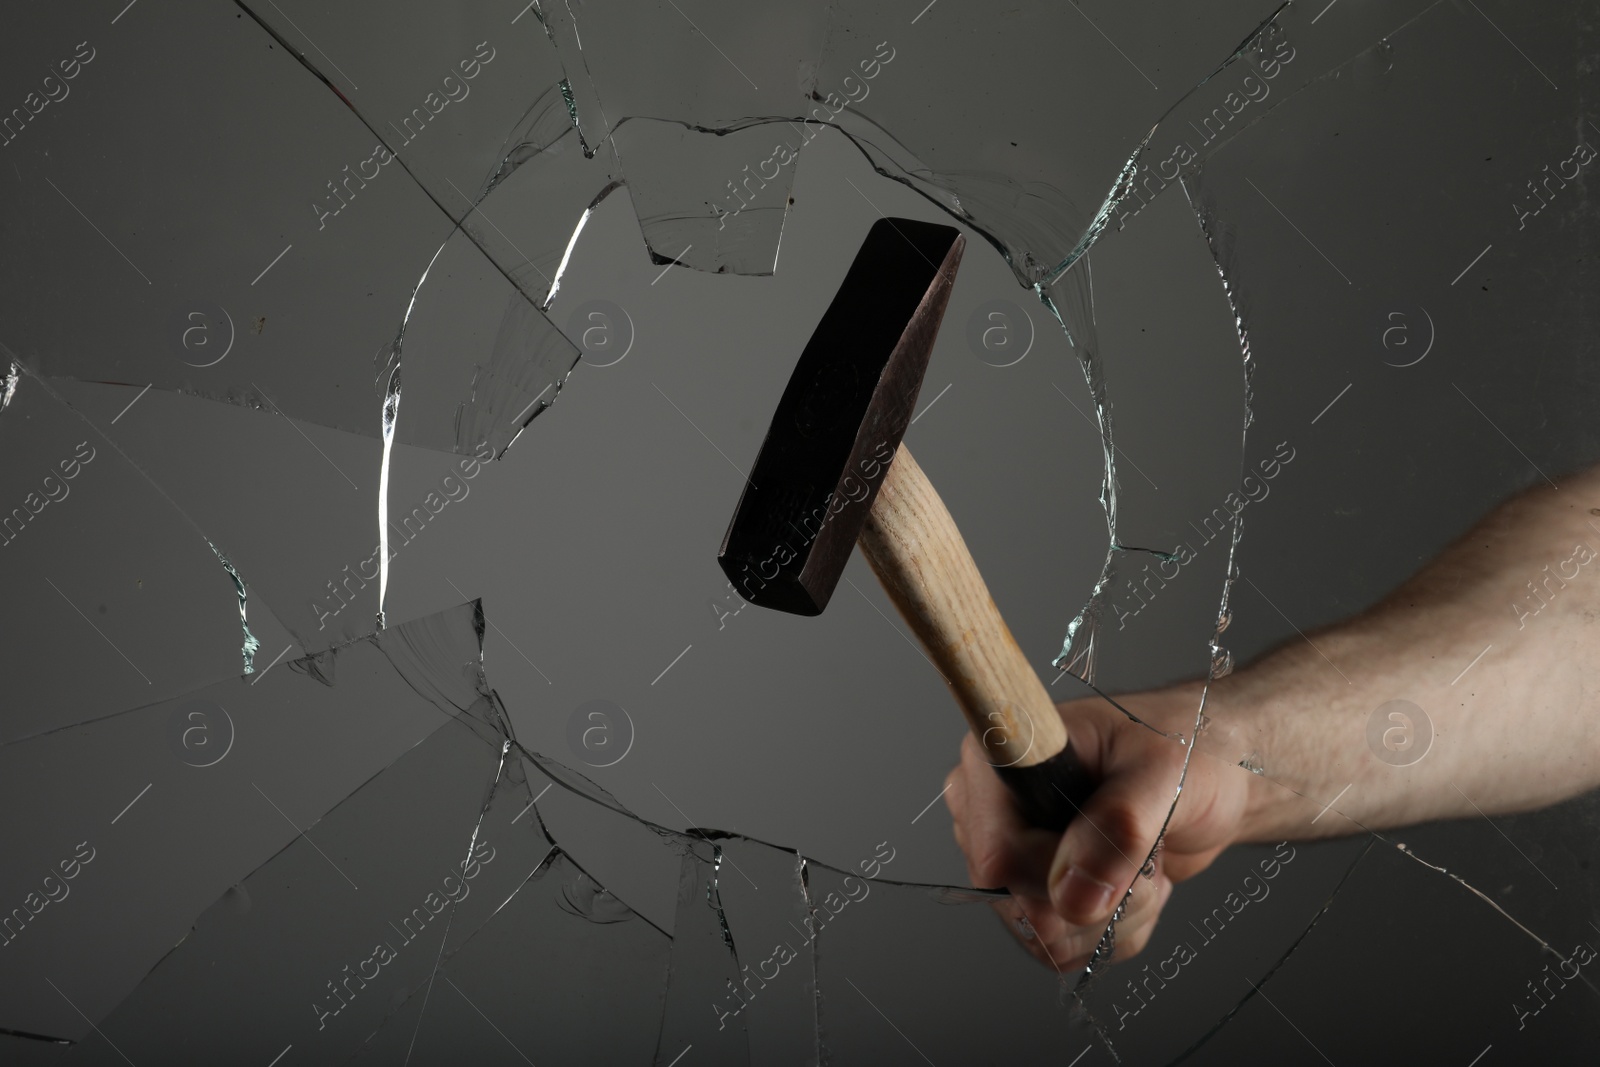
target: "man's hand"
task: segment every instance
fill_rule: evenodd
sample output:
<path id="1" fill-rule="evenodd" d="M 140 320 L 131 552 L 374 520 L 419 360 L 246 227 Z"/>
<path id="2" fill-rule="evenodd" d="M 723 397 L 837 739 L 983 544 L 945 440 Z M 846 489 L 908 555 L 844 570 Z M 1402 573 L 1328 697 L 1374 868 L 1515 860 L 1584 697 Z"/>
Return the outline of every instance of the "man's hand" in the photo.
<path id="1" fill-rule="evenodd" d="M 945 793 L 974 886 L 1010 888 L 997 909 L 1034 956 L 1063 970 L 1086 962 L 1128 885 L 1135 889 L 1118 932 L 1116 958 L 1133 955 L 1145 945 L 1174 884 L 1202 871 L 1229 844 L 1333 836 L 1429 821 L 1529 811 L 1600 786 L 1600 482 L 1600 465 L 1564 478 L 1562 490 L 1536 488 L 1503 504 L 1391 595 L 1353 618 L 1293 640 L 1251 665 L 1212 683 L 1205 699 L 1210 725 L 1202 735 L 1150 880 L 1135 877 L 1172 803 L 1188 747 L 1158 731 L 1193 737 L 1201 682 L 1118 698 L 1155 731 L 1133 722 L 1102 699 L 1060 705 L 1073 748 L 1100 784 L 1062 835 L 1029 828 L 971 736 Z M 1424 757 L 1398 768 L 1379 758 L 1368 739 L 1369 724 L 1387 702 L 1400 699 L 1420 707 L 1436 738 Z M 1018 926 L 1025 917 L 1038 938 Z"/>
<path id="2" fill-rule="evenodd" d="M 1246 805 L 1249 774 L 1196 753 L 1151 878 L 1135 877 L 1159 834 L 1176 791 L 1188 749 L 1180 742 L 1132 721 L 1102 699 L 1066 702 L 1058 707 L 1080 760 L 1099 781 L 1096 790 L 1062 835 L 1025 825 L 1012 797 L 970 734 L 963 743 L 961 761 L 947 777 L 946 799 L 974 886 L 1008 888 L 1013 898 L 993 904 L 1009 928 L 1035 957 L 1063 971 L 1083 966 L 1093 952 L 1130 882 L 1134 891 L 1118 929 L 1115 959 L 1134 955 L 1145 946 L 1174 885 L 1205 869 L 1238 835 Z M 1130 696 L 1128 709 L 1159 730 L 1192 736 L 1200 695 L 1198 685 Z M 1025 918 L 1037 936 L 1030 937 L 1018 918 Z"/>

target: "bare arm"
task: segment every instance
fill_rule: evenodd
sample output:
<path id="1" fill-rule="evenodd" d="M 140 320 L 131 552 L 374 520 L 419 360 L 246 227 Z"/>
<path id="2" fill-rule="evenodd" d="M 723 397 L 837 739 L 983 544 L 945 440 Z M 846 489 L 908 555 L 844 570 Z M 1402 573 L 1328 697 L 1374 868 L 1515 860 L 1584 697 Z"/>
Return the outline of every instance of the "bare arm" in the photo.
<path id="1" fill-rule="evenodd" d="M 1230 844 L 1333 836 L 1430 820 L 1531 810 L 1600 786 L 1600 467 L 1566 478 L 1561 489 L 1534 489 L 1502 505 L 1395 592 L 1364 613 L 1291 643 L 1212 685 L 1206 696 L 1207 726 L 1195 752 L 1152 879 L 1137 878 L 1137 865 L 1152 848 L 1177 786 L 1187 749 L 1126 719 L 1099 699 L 1060 705 L 1076 747 L 1102 782 L 1077 819 L 1059 836 L 1026 827 L 974 744 L 966 744 L 946 797 L 974 884 L 1009 887 L 1014 898 L 997 906 L 1005 918 L 1029 920 L 1023 942 L 1036 956 L 1064 969 L 1087 960 L 1113 907 L 1131 884 L 1134 892 L 1117 941 L 1119 957 L 1141 950 L 1174 883 L 1201 871 Z M 1119 698 L 1130 710 L 1162 730 L 1190 735 L 1204 685 L 1198 681 Z M 1379 712 L 1370 738 L 1368 725 L 1382 706 L 1397 699 L 1411 703 Z M 1430 726 L 1434 736 L 1424 755 L 1416 759 Z"/>
<path id="2" fill-rule="evenodd" d="M 1369 611 L 1303 641 L 1298 640 L 1237 675 L 1213 684 L 1208 709 L 1224 730 L 1262 754 L 1264 779 L 1255 779 L 1236 839 L 1256 842 L 1333 835 L 1439 819 L 1534 810 L 1600 785 L 1600 506 L 1600 467 L 1566 479 L 1560 492 L 1543 486 L 1499 507 L 1422 571 Z M 1429 722 L 1436 737 L 1420 760 L 1418 748 L 1393 753 L 1397 766 L 1378 757 L 1384 742 L 1367 726 L 1377 708 L 1393 700 L 1410 701 L 1427 717 L 1410 732 L 1419 745 Z M 1332 811 L 1312 825 L 1274 780 L 1314 798 L 1316 810 L 1345 790 Z M 1408 709 L 1399 708 L 1400 720 L 1378 717 L 1392 747 L 1406 740 Z"/>

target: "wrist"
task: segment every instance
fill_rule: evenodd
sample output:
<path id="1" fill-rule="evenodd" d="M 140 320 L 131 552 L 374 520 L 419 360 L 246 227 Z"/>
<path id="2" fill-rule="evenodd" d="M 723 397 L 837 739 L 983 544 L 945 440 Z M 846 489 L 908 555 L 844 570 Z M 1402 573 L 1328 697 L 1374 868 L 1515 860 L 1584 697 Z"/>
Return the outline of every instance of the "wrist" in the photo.
<path id="1" fill-rule="evenodd" d="M 1240 770 L 1244 777 L 1244 800 L 1233 840 L 1234 844 L 1271 843 L 1294 837 L 1304 837 L 1304 818 L 1294 819 L 1301 827 L 1300 833 L 1290 833 L 1287 828 L 1288 820 L 1285 815 L 1302 815 L 1298 805 L 1291 803 L 1284 787 L 1262 775 Z"/>
<path id="2" fill-rule="evenodd" d="M 1186 802 L 1200 806 L 1191 814 L 1210 826 L 1224 846 L 1240 843 L 1283 840 L 1283 835 L 1272 836 L 1281 820 L 1282 789 L 1243 766 L 1260 766 L 1260 753 L 1272 750 L 1265 733 L 1269 722 L 1264 701 L 1254 695 L 1255 686 L 1241 685 L 1238 674 L 1209 683 L 1200 678 L 1120 699 L 1126 708 L 1150 727 L 1173 738 L 1173 744 L 1185 744 L 1197 736 L 1185 786 Z M 1204 725 L 1196 729 L 1204 699 Z"/>
<path id="3" fill-rule="evenodd" d="M 1199 705 L 1201 691 L 1205 689 L 1205 724 L 1198 737 L 1194 758 L 1207 763 L 1218 780 L 1218 791 L 1226 795 L 1225 807 L 1236 813 L 1230 830 L 1231 844 L 1276 842 L 1285 838 L 1289 811 L 1294 805 L 1285 803 L 1288 796 L 1278 774 L 1271 778 L 1260 772 L 1272 754 L 1281 756 L 1277 727 L 1283 709 L 1271 703 L 1272 686 L 1260 684 L 1248 669 L 1211 682 L 1207 691 L 1203 682 L 1191 683 L 1193 706 Z"/>

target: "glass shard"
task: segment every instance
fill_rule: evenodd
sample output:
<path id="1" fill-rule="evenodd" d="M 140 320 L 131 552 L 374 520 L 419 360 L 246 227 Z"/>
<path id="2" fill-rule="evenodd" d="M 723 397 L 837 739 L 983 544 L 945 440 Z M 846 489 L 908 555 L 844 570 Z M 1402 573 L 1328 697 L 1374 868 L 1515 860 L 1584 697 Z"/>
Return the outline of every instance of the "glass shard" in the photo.
<path id="1" fill-rule="evenodd" d="M 1502 3 L 1013 4 L 496 1 L 119 3 L 0 14 L 0 253 L 10 298 L 0 316 L 0 803 L 0 1061 L 102 1063 L 928 1063 L 1581 1062 L 1594 1048 L 1600 675 L 1591 638 L 1600 537 L 1592 250 L 1596 3 L 1539 11 Z M 715 566 L 715 551 L 798 355 L 867 229 L 885 218 L 959 224 L 969 245 L 906 436 L 1102 787 L 1058 839 L 1028 836 L 1022 861 L 992 863 L 996 834 L 949 772 L 965 732 L 937 663 L 859 562 L 822 618 L 784 617 L 744 602 Z M 1110 886 L 1080 926 L 1010 897 L 1045 893 L 1053 864 L 1065 895 Z"/>

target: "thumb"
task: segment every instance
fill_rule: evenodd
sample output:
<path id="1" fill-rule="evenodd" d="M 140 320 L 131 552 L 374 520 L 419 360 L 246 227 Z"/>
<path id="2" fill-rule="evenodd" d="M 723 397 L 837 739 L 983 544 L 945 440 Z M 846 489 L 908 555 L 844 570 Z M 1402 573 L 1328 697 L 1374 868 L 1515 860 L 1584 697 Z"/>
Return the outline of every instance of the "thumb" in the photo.
<path id="1" fill-rule="evenodd" d="M 1106 779 L 1088 799 L 1064 832 L 1052 863 L 1048 883 L 1052 907 L 1068 922 L 1086 926 L 1105 920 L 1132 882 L 1153 847 L 1172 802 L 1177 782 L 1171 767 L 1148 766 L 1129 769 Z"/>

